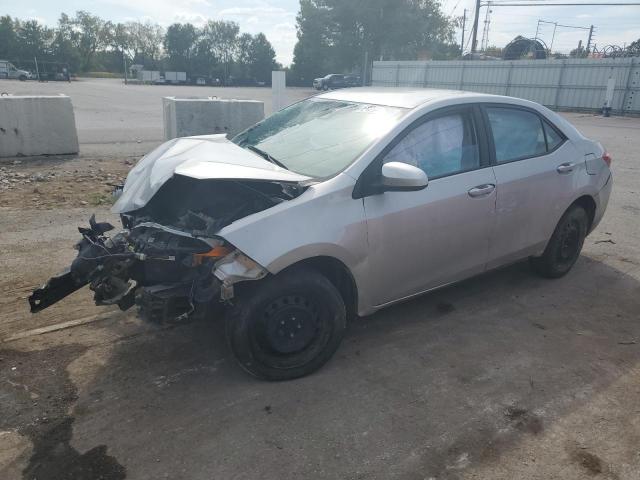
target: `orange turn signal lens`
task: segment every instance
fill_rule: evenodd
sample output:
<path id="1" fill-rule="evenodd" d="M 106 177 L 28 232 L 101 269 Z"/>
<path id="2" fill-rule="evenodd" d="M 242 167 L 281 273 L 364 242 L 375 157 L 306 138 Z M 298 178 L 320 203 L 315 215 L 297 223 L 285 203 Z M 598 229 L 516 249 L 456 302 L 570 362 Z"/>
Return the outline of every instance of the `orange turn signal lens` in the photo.
<path id="1" fill-rule="evenodd" d="M 225 246 L 216 246 L 209 251 L 201 254 L 193 254 L 194 265 L 200 265 L 205 259 L 210 258 L 219 258 L 223 257 L 227 255 L 233 251 L 233 249 Z"/>

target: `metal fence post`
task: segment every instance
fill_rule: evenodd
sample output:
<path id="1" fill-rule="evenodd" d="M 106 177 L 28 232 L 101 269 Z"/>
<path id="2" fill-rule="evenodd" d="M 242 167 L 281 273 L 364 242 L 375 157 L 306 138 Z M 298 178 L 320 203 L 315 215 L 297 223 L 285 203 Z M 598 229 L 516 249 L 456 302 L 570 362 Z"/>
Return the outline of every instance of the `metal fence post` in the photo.
<path id="1" fill-rule="evenodd" d="M 400 69 L 400 65 L 399 62 L 396 66 L 396 70 L 395 85 L 397 88 L 399 85 L 399 81 Z"/>
<path id="2" fill-rule="evenodd" d="M 464 60 L 461 61 L 463 62 L 462 65 L 461 74 L 459 86 L 459 90 L 463 90 L 464 88 L 464 81 L 465 65 L 466 65 Z"/>
<path id="3" fill-rule="evenodd" d="M 509 96 L 511 85 L 512 71 L 514 67 L 514 65 L 513 61 L 510 61 L 510 65 L 509 67 L 507 79 L 505 87 L 505 96 Z"/>
<path id="4" fill-rule="evenodd" d="M 563 59 L 562 62 L 558 79 L 558 84 L 556 90 L 556 92 L 554 102 L 554 108 L 558 110 L 558 105 L 560 92 L 562 88 L 564 74 L 566 67 L 566 60 Z"/>
<path id="5" fill-rule="evenodd" d="M 630 59 L 625 90 L 623 96 L 622 103 L 620 107 L 620 114 L 624 116 L 625 110 L 625 106 L 630 89 L 630 85 L 632 74 L 634 67 L 634 63 L 635 57 L 631 57 Z"/>
<path id="6" fill-rule="evenodd" d="M 428 62 L 425 62 L 424 74 L 423 81 L 423 88 L 426 88 L 428 85 L 429 64 Z"/>

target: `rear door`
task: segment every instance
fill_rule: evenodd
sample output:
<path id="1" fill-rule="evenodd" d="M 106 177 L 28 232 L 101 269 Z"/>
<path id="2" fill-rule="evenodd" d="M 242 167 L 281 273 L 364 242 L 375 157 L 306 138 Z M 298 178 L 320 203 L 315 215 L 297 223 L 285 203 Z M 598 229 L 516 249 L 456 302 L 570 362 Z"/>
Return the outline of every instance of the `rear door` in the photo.
<path id="1" fill-rule="evenodd" d="M 564 135 L 544 117 L 534 110 L 523 107 L 500 104 L 490 104 L 482 107 L 489 134 L 489 139 L 497 186 L 496 207 L 496 225 L 491 237 L 488 269 L 540 252 L 550 237 L 560 217 L 571 201 L 576 175 L 584 174 L 584 162 L 576 160 L 582 157 Z"/>
<path id="2" fill-rule="evenodd" d="M 493 224 L 495 201 L 495 178 L 486 154 L 487 150 L 479 114 L 473 107 L 465 106 L 446 109 L 429 114 L 409 127 L 392 142 L 370 168 L 378 172 L 384 162 L 404 162 L 423 169 L 429 178 L 429 185 L 421 191 L 401 192 L 390 192 L 364 197 L 364 203 L 367 225 L 369 253 L 368 258 L 372 300 L 378 306 L 482 272 L 487 260 L 490 231 Z"/>

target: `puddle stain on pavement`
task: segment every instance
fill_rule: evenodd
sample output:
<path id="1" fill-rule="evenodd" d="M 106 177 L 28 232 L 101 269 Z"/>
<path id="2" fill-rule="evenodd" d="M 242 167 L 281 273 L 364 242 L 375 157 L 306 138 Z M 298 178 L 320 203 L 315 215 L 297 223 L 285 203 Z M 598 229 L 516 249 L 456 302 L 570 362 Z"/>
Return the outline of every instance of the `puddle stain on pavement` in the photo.
<path id="1" fill-rule="evenodd" d="M 92 478 L 107 480 L 121 480 L 126 478 L 126 470 L 113 456 L 107 455 L 107 445 L 99 445 L 81 454 L 71 446 L 72 428 L 75 418 L 68 413 L 72 404 L 77 400 L 77 389 L 69 378 L 66 366 L 87 349 L 80 346 L 63 346 L 44 350 L 25 352 L 8 349 L 0 350 L 0 430 L 16 431 L 30 440 L 34 447 L 22 473 L 24 479 L 53 480 L 78 480 Z"/>

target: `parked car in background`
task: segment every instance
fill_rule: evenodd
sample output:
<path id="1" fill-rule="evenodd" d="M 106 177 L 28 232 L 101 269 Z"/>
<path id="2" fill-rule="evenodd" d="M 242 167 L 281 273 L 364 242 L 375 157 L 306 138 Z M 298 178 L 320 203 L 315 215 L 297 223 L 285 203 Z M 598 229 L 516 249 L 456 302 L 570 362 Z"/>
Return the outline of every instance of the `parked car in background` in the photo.
<path id="1" fill-rule="evenodd" d="M 358 87 L 362 86 L 362 80 L 360 75 L 356 75 L 352 74 L 353 75 L 345 75 L 345 82 L 346 86 L 351 87 Z"/>
<path id="2" fill-rule="evenodd" d="M 345 79 L 345 75 L 341 74 L 330 74 L 323 77 L 314 79 L 313 83 L 313 87 L 317 90 L 329 90 L 343 88 L 349 86 Z"/>
<path id="3" fill-rule="evenodd" d="M 603 218 L 612 188 L 611 159 L 599 143 L 587 138 L 561 116 L 538 104 L 517 98 L 467 92 L 424 89 L 358 88 L 320 94 L 285 108 L 229 140 L 224 135 L 178 138 L 165 143 L 147 155 L 131 170 L 112 212 L 120 214 L 124 230 L 114 235 L 105 234 L 114 227 L 91 219 L 89 228 L 81 228 L 78 255 L 69 268 L 30 296 L 31 312 L 42 310 L 89 283 L 98 305 L 119 305 L 123 310 L 137 305 L 143 317 L 159 321 L 185 318 L 200 307 L 216 303 L 226 305 L 226 338 L 240 365 L 251 374 L 271 380 L 293 379 L 313 372 L 330 359 L 342 341 L 348 317 L 370 314 L 387 306 L 528 257 L 534 272 L 553 279 L 567 274 L 579 257 L 585 238 Z"/>
<path id="4" fill-rule="evenodd" d="M 13 64 L 8 61 L 4 60 L 0 60 L 0 78 L 9 79 L 17 79 L 21 81 L 24 81 L 31 78 L 31 73 L 27 71 L 16 68 Z"/>

